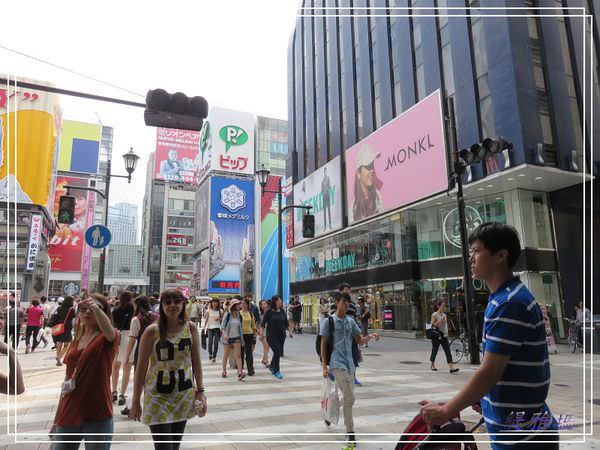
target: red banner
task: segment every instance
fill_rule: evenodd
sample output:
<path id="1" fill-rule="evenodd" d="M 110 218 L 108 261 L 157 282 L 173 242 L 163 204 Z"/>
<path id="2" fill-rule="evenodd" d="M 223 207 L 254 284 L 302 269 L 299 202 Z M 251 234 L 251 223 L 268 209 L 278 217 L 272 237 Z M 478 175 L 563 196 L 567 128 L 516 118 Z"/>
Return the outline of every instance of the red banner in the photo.
<path id="1" fill-rule="evenodd" d="M 70 194 L 76 197 L 75 210 L 75 219 L 72 225 L 62 224 L 58 224 L 56 232 L 49 242 L 49 254 L 51 261 L 51 271 L 56 272 L 77 272 L 81 271 L 82 258 L 82 253 L 85 240 L 85 232 L 87 228 L 88 197 L 87 191 L 79 190 L 72 190 Z M 88 179 L 63 176 L 57 176 L 57 181 L 54 202 L 54 211 L 57 215 L 59 208 L 59 198 L 67 193 L 64 185 L 77 186 L 88 186 Z"/>
<path id="2" fill-rule="evenodd" d="M 174 182 L 197 183 L 198 179 L 198 170 L 199 132 L 188 130 L 181 130 L 165 128 L 157 128 L 157 136 L 155 158 L 155 171 L 154 178 L 161 180 Z"/>
<path id="3" fill-rule="evenodd" d="M 191 245 L 192 241 L 192 236 L 177 234 L 173 234 L 169 233 L 167 236 L 166 245 L 169 246 L 187 247 L 187 246 Z"/>

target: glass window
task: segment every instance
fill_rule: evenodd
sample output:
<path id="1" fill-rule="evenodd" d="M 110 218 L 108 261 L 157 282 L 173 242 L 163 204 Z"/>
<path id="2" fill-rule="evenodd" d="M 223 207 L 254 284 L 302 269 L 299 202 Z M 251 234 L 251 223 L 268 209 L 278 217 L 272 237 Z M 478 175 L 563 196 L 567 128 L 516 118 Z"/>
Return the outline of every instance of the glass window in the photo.
<path id="1" fill-rule="evenodd" d="M 521 235 L 522 245 L 526 248 L 531 248 L 554 249 L 552 237 L 548 202 L 546 193 L 524 190 L 520 190 L 519 195 L 521 215 L 521 220 L 523 229 Z"/>
<path id="2" fill-rule="evenodd" d="M 495 137 L 496 135 L 494 117 L 492 100 L 492 96 L 488 96 L 480 100 L 480 108 L 481 120 L 482 132 L 484 137 Z"/>

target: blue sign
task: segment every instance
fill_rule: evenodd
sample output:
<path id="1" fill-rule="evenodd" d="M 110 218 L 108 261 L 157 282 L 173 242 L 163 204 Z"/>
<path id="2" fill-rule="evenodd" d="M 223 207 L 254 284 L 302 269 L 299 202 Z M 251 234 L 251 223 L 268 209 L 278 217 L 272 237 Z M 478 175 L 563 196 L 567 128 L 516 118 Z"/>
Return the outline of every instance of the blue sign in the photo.
<path id="1" fill-rule="evenodd" d="M 105 247 L 110 243 L 111 239 L 111 234 L 110 230 L 106 227 L 102 225 L 93 225 L 86 230 L 85 237 L 86 243 L 91 247 L 95 249 L 101 249 Z"/>
<path id="2" fill-rule="evenodd" d="M 208 289 L 209 293 L 217 293 L 240 294 L 240 266 L 247 260 L 254 260 L 255 247 L 254 224 L 254 181 L 216 177 L 212 177 L 211 182 L 210 234 L 209 275 Z"/>

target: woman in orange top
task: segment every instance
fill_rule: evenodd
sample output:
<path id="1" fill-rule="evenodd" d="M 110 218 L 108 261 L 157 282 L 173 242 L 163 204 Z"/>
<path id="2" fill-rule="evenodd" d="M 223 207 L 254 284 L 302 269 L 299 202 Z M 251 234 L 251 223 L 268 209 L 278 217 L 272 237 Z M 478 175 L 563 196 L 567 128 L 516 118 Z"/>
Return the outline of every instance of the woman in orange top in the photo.
<path id="1" fill-rule="evenodd" d="M 77 326 L 74 339 L 68 349 L 64 361 L 67 367 L 66 378 L 61 390 L 61 395 L 51 435 L 53 434 L 53 450 L 62 450 L 78 448 L 80 444 L 60 441 L 105 441 L 93 444 L 94 449 L 110 449 L 113 430 L 113 414 L 110 381 L 112 366 L 119 340 L 119 334 L 113 326 L 110 317 L 110 306 L 105 297 L 99 294 L 93 294 L 87 299 L 79 303 Z"/>

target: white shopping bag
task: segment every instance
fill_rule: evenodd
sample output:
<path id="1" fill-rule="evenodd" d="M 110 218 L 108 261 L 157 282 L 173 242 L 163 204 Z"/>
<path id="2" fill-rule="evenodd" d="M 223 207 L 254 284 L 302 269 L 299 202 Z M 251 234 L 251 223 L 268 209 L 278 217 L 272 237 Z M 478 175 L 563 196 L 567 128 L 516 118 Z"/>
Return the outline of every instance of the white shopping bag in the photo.
<path id="1" fill-rule="evenodd" d="M 43 327 L 38 331 L 36 338 L 36 341 L 40 342 L 43 336 L 44 338 L 44 335 L 45 331 Z"/>
<path id="2" fill-rule="evenodd" d="M 324 381 L 322 388 L 320 401 L 323 420 L 332 424 L 338 424 L 340 403 L 335 382 L 330 380 L 328 377 Z"/>

